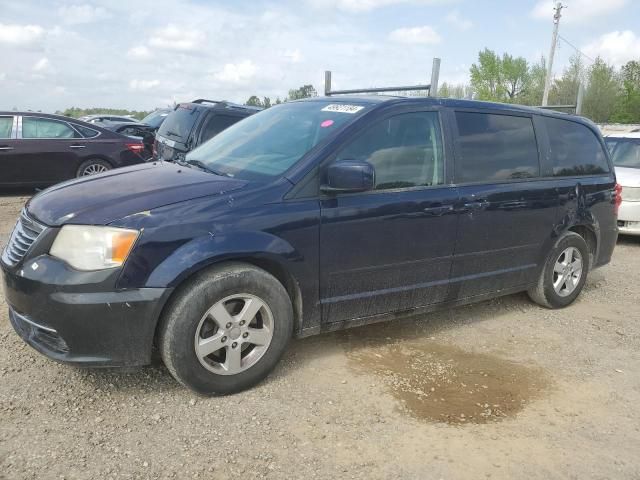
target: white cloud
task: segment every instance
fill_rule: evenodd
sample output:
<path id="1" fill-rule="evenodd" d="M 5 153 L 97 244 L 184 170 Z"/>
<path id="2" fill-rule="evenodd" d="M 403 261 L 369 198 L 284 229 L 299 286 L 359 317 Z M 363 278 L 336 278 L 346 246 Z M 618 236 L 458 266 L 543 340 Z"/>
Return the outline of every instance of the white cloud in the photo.
<path id="1" fill-rule="evenodd" d="M 6 24 L 0 23 L 0 44 L 4 43 L 6 44 L 18 46 L 30 46 L 38 42 L 43 38 L 45 31 L 40 25 L 28 25 Z"/>
<path id="2" fill-rule="evenodd" d="M 164 28 L 155 31 L 149 42 L 151 46 L 166 50 L 181 51 L 186 52 L 195 50 L 203 45 L 205 38 L 204 33 L 191 27 L 183 28 L 178 28 L 176 25 L 170 24 Z"/>
<path id="3" fill-rule="evenodd" d="M 129 84 L 130 89 L 140 91 L 144 91 L 152 89 L 160 85 L 160 81 L 156 79 L 152 80 L 146 80 L 132 79 Z"/>
<path id="4" fill-rule="evenodd" d="M 39 60 L 33 65 L 32 70 L 36 72 L 44 72 L 50 69 L 50 63 L 48 59 L 49 58 L 44 57 Z"/>
<path id="5" fill-rule="evenodd" d="M 578 23 L 593 19 L 598 19 L 605 15 L 617 10 L 621 8 L 627 4 L 628 0 L 569 0 L 564 4 L 568 7 L 562 10 L 562 23 Z M 531 16 L 535 18 L 551 21 L 553 17 L 555 1 L 551 0 L 539 0 L 531 12 Z"/>
<path id="6" fill-rule="evenodd" d="M 411 27 L 399 28 L 393 31 L 389 34 L 389 38 L 393 41 L 400 43 L 411 44 L 437 44 L 441 42 L 441 37 L 431 26 L 421 26 L 419 27 Z"/>
<path id="7" fill-rule="evenodd" d="M 379 8 L 404 4 L 429 5 L 445 3 L 449 3 L 450 0 L 307 0 L 313 7 L 334 10 L 336 9 L 352 13 L 368 12 Z"/>
<path id="8" fill-rule="evenodd" d="M 110 18 L 112 16 L 103 7 L 88 5 L 90 4 L 76 4 L 74 5 L 63 5 L 58 10 L 58 14 L 63 22 L 70 25 L 83 24 L 90 23 Z"/>
<path id="9" fill-rule="evenodd" d="M 459 10 L 452 10 L 445 18 L 445 20 L 456 28 L 462 31 L 467 30 L 473 26 L 473 22 L 471 20 L 461 17 Z"/>
<path id="10" fill-rule="evenodd" d="M 4 81 L 7 77 L 6 73 L 2 72 L 0 72 L 0 81 Z"/>
<path id="11" fill-rule="evenodd" d="M 140 46 L 135 46 L 129 49 L 126 55 L 131 58 L 142 59 L 148 59 L 152 57 L 152 53 L 148 47 L 143 45 L 138 45 Z"/>
<path id="12" fill-rule="evenodd" d="M 258 68 L 250 60 L 246 60 L 237 64 L 229 63 L 225 65 L 222 71 L 215 74 L 214 78 L 220 81 L 230 83 L 243 83 L 255 76 Z"/>
<path id="13" fill-rule="evenodd" d="M 602 35 L 596 40 L 583 47 L 584 53 L 592 57 L 600 56 L 606 61 L 619 67 L 631 60 L 640 58 L 640 37 L 629 30 L 623 31 L 615 31 Z"/>
<path id="14" fill-rule="evenodd" d="M 297 63 L 301 61 L 302 59 L 302 55 L 299 49 L 294 49 L 296 50 L 291 50 L 285 51 L 283 55 L 286 59 L 292 63 Z"/>

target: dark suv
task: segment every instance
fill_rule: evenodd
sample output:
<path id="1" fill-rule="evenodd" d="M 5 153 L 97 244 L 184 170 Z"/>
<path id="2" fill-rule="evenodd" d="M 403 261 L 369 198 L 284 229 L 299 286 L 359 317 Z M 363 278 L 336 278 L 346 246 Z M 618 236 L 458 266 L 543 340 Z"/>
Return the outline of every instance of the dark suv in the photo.
<path id="1" fill-rule="evenodd" d="M 190 151 L 213 137 L 225 129 L 243 119 L 261 110 L 260 108 L 235 104 L 230 102 L 198 99 L 192 102 L 179 104 L 165 119 L 157 132 L 154 147 L 154 158 L 167 161 L 180 162 L 184 160 L 186 154 Z"/>
<path id="2" fill-rule="evenodd" d="M 520 106 L 427 98 L 377 97 L 320 98 L 277 105 L 238 123 L 187 155 L 185 165 L 149 163 L 93 178 L 77 180 L 40 193 L 27 203 L 1 260 L 12 326 L 27 343 L 51 358 L 83 365 L 139 365 L 149 363 L 156 347 L 169 370 L 182 383 L 204 394 L 236 392 L 260 381 L 276 365 L 292 335 L 303 336 L 459 305 L 522 291 L 545 308 L 568 307 L 581 292 L 590 269 L 609 263 L 617 238 L 616 216 L 621 197 L 609 156 L 596 125 L 582 118 Z"/>

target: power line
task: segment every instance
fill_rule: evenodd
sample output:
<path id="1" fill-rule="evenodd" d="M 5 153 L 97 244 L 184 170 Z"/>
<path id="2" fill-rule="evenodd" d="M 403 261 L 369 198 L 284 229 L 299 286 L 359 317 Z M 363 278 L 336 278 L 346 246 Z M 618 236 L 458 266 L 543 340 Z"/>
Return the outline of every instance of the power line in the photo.
<path id="1" fill-rule="evenodd" d="M 587 55 L 569 41 L 565 38 L 562 35 L 558 34 L 558 38 L 559 38 L 566 43 L 581 55 L 588 59 L 589 60 L 593 63 L 595 62 L 595 59 Z"/>

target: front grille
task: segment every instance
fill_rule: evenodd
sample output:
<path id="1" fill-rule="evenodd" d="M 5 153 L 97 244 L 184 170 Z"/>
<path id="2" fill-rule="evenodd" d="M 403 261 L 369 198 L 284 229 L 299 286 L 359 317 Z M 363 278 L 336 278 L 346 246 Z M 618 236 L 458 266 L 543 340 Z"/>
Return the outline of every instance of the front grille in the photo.
<path id="1" fill-rule="evenodd" d="M 18 221 L 2 254 L 2 258 L 5 263 L 11 266 L 15 266 L 22 259 L 45 228 L 45 227 L 29 217 L 27 213 L 23 210 Z"/>

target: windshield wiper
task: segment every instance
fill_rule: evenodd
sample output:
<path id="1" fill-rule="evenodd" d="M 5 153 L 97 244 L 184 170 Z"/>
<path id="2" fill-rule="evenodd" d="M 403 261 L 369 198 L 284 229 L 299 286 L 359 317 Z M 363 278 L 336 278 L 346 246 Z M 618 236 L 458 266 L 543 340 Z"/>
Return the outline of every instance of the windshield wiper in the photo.
<path id="1" fill-rule="evenodd" d="M 190 159 L 185 161 L 186 164 L 195 166 L 203 170 L 216 175 L 221 176 L 226 176 L 224 173 L 214 170 L 210 168 L 203 162 L 199 160 L 195 159 Z"/>
<path id="2" fill-rule="evenodd" d="M 180 137 L 181 135 L 175 132 L 171 131 L 166 131 L 165 134 L 168 135 L 173 136 Z"/>

